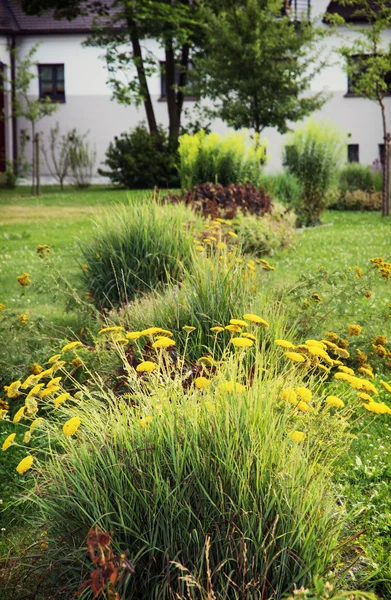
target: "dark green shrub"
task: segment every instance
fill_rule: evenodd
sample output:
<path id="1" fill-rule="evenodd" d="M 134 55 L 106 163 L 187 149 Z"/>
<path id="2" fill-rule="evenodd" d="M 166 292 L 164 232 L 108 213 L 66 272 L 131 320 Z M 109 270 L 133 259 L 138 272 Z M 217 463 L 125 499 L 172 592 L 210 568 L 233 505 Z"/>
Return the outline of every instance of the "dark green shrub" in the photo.
<path id="1" fill-rule="evenodd" d="M 336 182 L 336 176 L 344 146 L 343 134 L 328 123 L 316 123 L 311 120 L 302 127 L 295 130 L 289 137 L 284 150 L 283 162 L 288 171 L 297 177 L 302 184 L 303 194 L 294 207 L 300 225 L 311 226 L 318 224 L 322 213 L 329 203 L 331 191 Z"/>
<path id="2" fill-rule="evenodd" d="M 262 174 L 260 180 L 260 184 L 271 197 L 281 202 L 292 206 L 297 205 L 300 201 L 303 193 L 301 184 L 298 178 L 288 171 L 284 171 L 274 174 Z"/>
<path id="3" fill-rule="evenodd" d="M 160 284 L 181 279 L 183 267 L 191 265 L 193 240 L 183 226 L 185 222 L 194 219 L 194 215 L 184 206 L 169 206 L 163 207 L 150 200 L 138 202 L 126 207 L 117 207 L 114 212 L 107 213 L 98 223 L 93 243 L 82 245 L 83 269 L 83 278 L 85 285 L 95 304 L 100 309 L 113 307 L 127 302 L 135 298 L 138 293 L 153 290 Z"/>
<path id="4" fill-rule="evenodd" d="M 109 169 L 99 169 L 99 174 L 109 177 L 114 184 L 118 184 L 129 189 L 146 189 L 156 187 L 179 187 L 179 181 L 175 165 L 176 161 L 176 154 L 171 148 L 167 134 L 163 128 L 159 127 L 155 135 L 151 135 L 144 125 L 140 125 L 128 133 L 122 133 L 115 141 L 111 142 L 107 151 L 105 164 Z"/>
<path id="5" fill-rule="evenodd" d="M 382 174 L 378 171 L 374 171 L 371 167 L 357 163 L 349 163 L 340 171 L 339 178 L 339 187 L 341 192 L 361 190 L 368 193 L 382 190 Z"/>

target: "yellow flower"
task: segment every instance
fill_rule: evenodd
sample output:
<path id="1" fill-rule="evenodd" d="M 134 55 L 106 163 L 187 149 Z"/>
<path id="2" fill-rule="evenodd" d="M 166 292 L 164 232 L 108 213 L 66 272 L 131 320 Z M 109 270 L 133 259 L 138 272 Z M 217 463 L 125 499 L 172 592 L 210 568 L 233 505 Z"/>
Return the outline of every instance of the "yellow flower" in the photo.
<path id="1" fill-rule="evenodd" d="M 5 418 L 7 415 L 7 410 L 1 409 L 0 410 L 0 421 L 5 419 Z"/>
<path id="2" fill-rule="evenodd" d="M 322 342 L 317 340 L 309 339 L 310 340 L 306 340 L 305 343 L 308 346 L 315 346 L 320 348 L 324 350 L 325 352 L 327 349 L 327 345 Z"/>
<path id="3" fill-rule="evenodd" d="M 391 393 L 391 386 L 388 382 L 381 380 L 380 381 L 380 386 L 381 384 L 383 388 L 390 393 Z"/>
<path id="4" fill-rule="evenodd" d="M 326 362 L 331 365 L 333 365 L 333 361 L 326 351 L 324 351 L 321 347 L 314 345 L 310 346 L 309 346 L 308 350 L 310 354 L 319 358 L 320 358 Z"/>
<path id="5" fill-rule="evenodd" d="M 15 414 L 13 419 L 13 423 L 18 423 L 21 419 L 24 414 L 25 410 L 25 406 L 22 406 Z"/>
<path id="6" fill-rule="evenodd" d="M 345 349 L 338 347 L 334 349 L 333 348 L 333 352 L 342 358 L 349 358 L 350 356 L 349 352 Z"/>
<path id="7" fill-rule="evenodd" d="M 25 405 L 25 415 L 28 416 L 34 416 L 38 410 L 38 405 L 37 401 L 33 398 L 26 398 Z"/>
<path id="8" fill-rule="evenodd" d="M 295 388 L 295 393 L 296 391 L 297 396 L 306 402 L 310 402 L 312 398 L 312 393 L 308 388 L 299 386 Z"/>
<path id="9" fill-rule="evenodd" d="M 133 332 L 129 332 L 124 336 L 129 340 L 136 340 L 140 338 L 141 336 L 141 332 L 137 331 Z"/>
<path id="10" fill-rule="evenodd" d="M 62 349 L 61 352 L 63 353 L 70 350 L 80 346 L 82 346 L 82 342 L 78 341 L 73 341 L 75 342 L 70 342 L 65 345 Z"/>
<path id="11" fill-rule="evenodd" d="M 231 325 L 235 325 L 240 327 L 244 327 L 248 326 L 248 323 L 246 321 L 239 319 L 230 319 L 230 323 Z"/>
<path id="12" fill-rule="evenodd" d="M 8 411 L 9 407 L 9 403 L 3 399 L 1 397 L 0 399 L 0 410 L 3 410 Z"/>
<path id="13" fill-rule="evenodd" d="M 22 314 L 19 316 L 19 320 L 22 325 L 25 325 L 28 319 L 28 314 Z"/>
<path id="14" fill-rule="evenodd" d="M 372 401 L 372 397 L 368 394 L 364 392 L 358 392 L 357 395 L 357 397 L 368 402 L 370 402 Z"/>
<path id="15" fill-rule="evenodd" d="M 86 271 L 87 270 L 89 269 L 89 265 L 86 263 L 81 266 L 82 270 Z"/>
<path id="16" fill-rule="evenodd" d="M 217 333 L 224 331 L 224 327 L 219 326 L 215 326 L 210 329 L 210 331 Z"/>
<path id="17" fill-rule="evenodd" d="M 48 359 L 47 363 L 50 364 L 51 364 L 57 361 L 61 358 L 61 354 L 55 354 Z"/>
<path id="18" fill-rule="evenodd" d="M 233 231 L 229 231 L 228 234 L 229 235 L 233 238 L 238 238 L 238 235 L 234 232 Z"/>
<path id="19" fill-rule="evenodd" d="M 24 443 L 28 444 L 31 440 L 31 430 L 27 430 L 24 434 L 24 435 L 23 439 Z"/>
<path id="20" fill-rule="evenodd" d="M 288 341 L 283 339 L 276 339 L 275 342 L 275 344 L 283 348 L 290 349 L 294 349 L 295 347 L 295 345 Z"/>
<path id="21" fill-rule="evenodd" d="M 247 338 L 239 337 L 235 337 L 230 340 L 232 344 L 236 347 L 241 348 L 245 348 L 253 346 L 254 344 L 253 340 Z"/>
<path id="22" fill-rule="evenodd" d="M 51 368 L 52 369 L 48 369 L 43 376 L 47 376 L 51 375 L 57 371 L 57 370 L 62 368 L 65 364 L 65 361 L 61 361 L 61 360 L 54 363 L 53 364 Z"/>
<path id="23" fill-rule="evenodd" d="M 304 356 L 296 352 L 289 352 L 289 351 L 285 353 L 285 357 L 292 361 L 293 362 L 302 363 L 306 360 Z"/>
<path id="24" fill-rule="evenodd" d="M 37 363 L 33 363 L 33 364 L 30 369 L 31 373 L 35 375 L 39 375 L 43 370 L 43 368 Z"/>
<path id="25" fill-rule="evenodd" d="M 335 396 L 331 395 L 326 398 L 326 404 L 332 407 L 339 408 L 343 408 L 344 406 L 344 402 L 339 398 Z"/>
<path id="26" fill-rule="evenodd" d="M 194 331 L 195 329 L 196 331 L 196 327 L 192 326 L 190 326 L 186 325 L 182 327 L 182 328 L 185 332 L 190 333 Z"/>
<path id="27" fill-rule="evenodd" d="M 231 392 L 242 393 L 246 390 L 245 386 L 237 382 L 227 381 L 219 385 L 219 389 L 224 392 Z"/>
<path id="28" fill-rule="evenodd" d="M 297 399 L 297 395 L 295 391 L 291 388 L 285 388 L 282 392 L 282 399 L 288 401 L 292 404 L 296 404 Z"/>
<path id="29" fill-rule="evenodd" d="M 301 443 L 305 440 L 306 436 L 307 435 L 303 432 L 299 431 L 295 431 L 290 434 L 289 435 L 292 441 L 299 443 Z"/>
<path id="30" fill-rule="evenodd" d="M 211 382 L 210 381 L 210 380 L 205 377 L 197 377 L 194 381 L 196 388 L 201 389 L 203 389 L 209 386 Z"/>
<path id="31" fill-rule="evenodd" d="M 69 437 L 74 435 L 77 431 L 80 426 L 82 420 L 78 417 L 73 417 L 67 421 L 63 426 L 63 433 L 67 436 Z"/>
<path id="32" fill-rule="evenodd" d="M 320 303 L 322 301 L 320 295 L 318 293 L 314 293 L 313 295 L 312 293 L 312 298 L 315 302 Z"/>
<path id="33" fill-rule="evenodd" d="M 136 366 L 136 371 L 141 373 L 144 372 L 150 373 L 154 371 L 158 366 L 157 364 L 151 361 L 143 361 Z"/>
<path id="34" fill-rule="evenodd" d="M 311 410 L 310 406 L 305 402 L 300 400 L 296 406 L 297 409 L 303 412 L 307 412 Z"/>
<path id="35" fill-rule="evenodd" d="M 362 330 L 361 326 L 357 324 L 351 324 L 353 325 L 348 325 L 348 331 L 350 336 L 359 336 Z"/>
<path id="36" fill-rule="evenodd" d="M 248 321 L 258 324 L 268 329 L 269 325 L 264 319 L 263 319 L 257 315 L 252 313 L 248 313 L 244 315 L 243 314 L 243 318 Z"/>
<path id="37" fill-rule="evenodd" d="M 2 447 L 2 451 L 6 451 L 12 444 L 16 436 L 16 433 L 11 433 L 5 440 L 3 443 Z"/>
<path id="38" fill-rule="evenodd" d="M 217 249 L 222 249 L 226 248 L 226 243 L 221 241 L 217 243 L 216 246 Z"/>
<path id="39" fill-rule="evenodd" d="M 29 274 L 25 272 L 21 275 L 17 277 L 17 280 L 22 287 L 23 287 L 27 286 L 31 284 L 31 282 L 29 278 Z"/>
<path id="40" fill-rule="evenodd" d="M 115 332 L 120 331 L 124 329 L 122 326 L 113 326 L 109 327 L 105 327 L 98 331 L 98 335 L 100 335 L 106 333 Z"/>
<path id="41" fill-rule="evenodd" d="M 362 366 L 358 368 L 358 372 L 369 377 L 374 378 L 374 374 L 373 374 L 372 370 L 369 369 Z"/>
<path id="42" fill-rule="evenodd" d="M 36 250 L 40 258 L 44 258 L 50 251 L 50 246 L 46 244 L 42 245 L 38 245 Z"/>
<path id="43" fill-rule="evenodd" d="M 367 411 L 372 412 L 376 414 L 391 414 L 391 410 L 388 406 L 384 404 L 372 401 L 367 404 L 363 404 L 363 406 Z"/>
<path id="44" fill-rule="evenodd" d="M 20 394 L 19 389 L 21 385 L 21 381 L 19 380 L 11 383 L 10 386 L 4 386 L 5 391 L 7 392 L 7 397 L 10 398 L 15 398 L 19 396 Z"/>
<path id="45" fill-rule="evenodd" d="M 205 248 L 203 246 L 199 245 L 198 245 L 194 248 L 199 252 L 204 252 Z"/>
<path id="46" fill-rule="evenodd" d="M 230 324 L 225 327 L 225 330 L 227 330 L 234 333 L 240 333 L 242 329 L 242 328 L 237 325 Z"/>
<path id="47" fill-rule="evenodd" d="M 151 416 L 147 416 L 140 418 L 140 425 L 144 430 L 151 422 L 152 424 L 153 419 Z"/>
<path id="48" fill-rule="evenodd" d="M 47 396 L 51 395 L 57 392 L 61 389 L 60 386 L 52 385 L 50 385 L 48 384 L 47 388 L 41 391 L 40 393 L 40 397 L 43 398 Z"/>
<path id="49" fill-rule="evenodd" d="M 32 421 L 32 422 L 30 426 L 30 430 L 31 432 L 35 430 L 37 427 L 41 426 L 41 425 L 44 421 L 45 420 L 41 417 L 39 417 Z"/>
<path id="50" fill-rule="evenodd" d="M 340 371 L 353 376 L 355 375 L 354 370 L 348 367 L 344 366 L 340 366 L 338 367 L 339 371 Z"/>
<path id="51" fill-rule="evenodd" d="M 355 379 L 354 378 L 353 376 L 347 373 L 342 372 L 338 372 L 334 374 L 334 378 L 338 380 L 350 382 Z"/>
<path id="52" fill-rule="evenodd" d="M 34 458 L 30 455 L 28 455 L 20 461 L 16 468 L 16 470 L 19 474 L 23 474 L 28 470 L 30 469 L 33 463 Z"/>
<path id="53" fill-rule="evenodd" d="M 40 391 L 44 386 L 43 382 L 39 384 L 36 384 L 29 392 L 26 399 L 28 399 L 32 397 L 32 396 L 36 396 L 39 395 Z"/>
<path id="54" fill-rule="evenodd" d="M 251 340 L 256 341 L 256 336 L 250 333 L 242 333 L 242 337 L 247 338 Z"/>
<path id="55" fill-rule="evenodd" d="M 65 392 L 61 394 L 56 398 L 55 398 L 53 402 L 55 407 L 57 407 L 64 402 L 70 397 L 70 393 L 66 392 Z"/>
<path id="56" fill-rule="evenodd" d="M 4 310 L 5 309 L 5 305 L 1 303 L 0 304 L 0 312 Z"/>
<path id="57" fill-rule="evenodd" d="M 170 331 L 162 329 L 163 328 L 157 327 L 151 327 L 147 329 L 146 329 L 141 332 L 141 336 L 154 335 L 159 334 L 168 335 L 172 336 L 173 335 Z"/>
<path id="58" fill-rule="evenodd" d="M 79 357 L 75 357 L 72 361 L 72 365 L 76 368 L 83 366 L 83 362 Z"/>
<path id="59" fill-rule="evenodd" d="M 329 341 L 336 344 L 338 341 L 338 335 L 334 332 L 326 332 L 326 336 L 328 340 Z"/>
<path id="60" fill-rule="evenodd" d="M 170 338 L 164 336 L 160 336 L 156 340 L 151 346 L 155 349 L 163 348 L 167 348 L 175 345 L 175 341 Z"/>
<path id="61" fill-rule="evenodd" d="M 315 368 L 317 368 L 327 373 L 331 372 L 330 371 L 330 368 L 327 368 L 325 365 L 319 364 L 315 366 L 317 367 Z"/>

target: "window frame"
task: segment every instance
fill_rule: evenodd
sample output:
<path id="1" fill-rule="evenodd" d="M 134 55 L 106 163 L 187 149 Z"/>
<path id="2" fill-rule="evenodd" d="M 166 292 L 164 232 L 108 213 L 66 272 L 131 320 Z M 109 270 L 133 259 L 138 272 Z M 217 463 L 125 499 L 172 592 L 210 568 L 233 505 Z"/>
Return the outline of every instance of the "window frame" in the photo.
<path id="1" fill-rule="evenodd" d="M 167 102 L 167 89 L 166 80 L 165 65 L 166 61 L 160 61 L 160 93 L 159 102 Z M 198 97 L 193 94 L 185 94 L 183 98 L 185 102 L 186 101 L 197 101 Z M 180 65 L 176 65 L 176 79 L 178 79 L 180 71 L 179 66 Z M 189 64 L 188 70 L 191 70 L 193 68 L 191 62 Z M 177 80 L 176 83 L 177 85 Z"/>
<path id="2" fill-rule="evenodd" d="M 39 94 L 39 98 L 44 101 L 48 96 L 52 103 L 66 103 L 65 82 L 65 63 L 40 63 L 36 66 L 38 66 Z M 51 68 L 52 73 L 51 80 L 52 88 L 52 92 L 48 93 L 43 91 L 43 83 L 42 76 L 43 68 Z M 59 82 L 63 82 L 64 94 L 57 94 L 57 87 Z M 63 77 L 61 78 L 58 77 L 58 70 L 59 66 L 63 68 Z"/>
<path id="3" fill-rule="evenodd" d="M 348 144 L 347 147 L 347 154 L 348 152 L 347 162 L 350 164 L 354 163 L 358 163 L 360 162 L 359 157 L 359 144 Z M 354 155 L 356 152 L 357 160 L 352 159 L 352 154 Z"/>

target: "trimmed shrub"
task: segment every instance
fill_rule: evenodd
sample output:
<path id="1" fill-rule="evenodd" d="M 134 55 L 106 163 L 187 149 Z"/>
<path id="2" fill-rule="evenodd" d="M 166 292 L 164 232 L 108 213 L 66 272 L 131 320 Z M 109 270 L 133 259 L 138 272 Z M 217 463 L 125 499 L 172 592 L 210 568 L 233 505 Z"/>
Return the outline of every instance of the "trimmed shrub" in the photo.
<path id="1" fill-rule="evenodd" d="M 338 200 L 329 207 L 336 210 L 349 210 L 372 211 L 377 211 L 381 210 L 382 204 L 382 192 L 374 192 L 370 193 L 362 190 L 356 190 L 354 191 L 349 191 L 341 192 Z"/>
<path id="2" fill-rule="evenodd" d="M 231 133 L 223 137 L 216 133 L 206 134 L 204 129 L 193 135 L 185 134 L 179 138 L 179 174 L 182 188 L 190 189 L 195 185 L 211 182 L 225 186 L 234 183 L 246 182 L 257 184 L 260 176 L 262 167 L 266 160 L 266 143 L 261 144 L 258 137 L 253 144 L 249 145 L 247 139 L 247 132 L 239 132 Z"/>
<path id="3" fill-rule="evenodd" d="M 298 178 L 288 171 L 281 171 L 283 172 L 272 174 L 262 174 L 259 183 L 265 190 L 268 195 L 282 203 L 292 207 L 298 205 L 301 200 L 303 191 L 302 190 L 302 186 Z"/>
<path id="4" fill-rule="evenodd" d="M 377 192 L 382 192 L 382 174 L 368 166 L 357 163 L 349 163 L 339 172 L 339 188 L 341 192 L 361 190 L 368 193 Z"/>
<path id="5" fill-rule="evenodd" d="M 284 151 L 283 162 L 288 171 L 297 177 L 302 185 L 303 193 L 301 198 L 294 208 L 300 225 L 311 226 L 318 224 L 322 213 L 329 203 L 329 195 L 336 182 L 337 174 L 341 161 L 344 144 L 344 135 L 329 123 L 319 123 L 309 120 L 305 125 L 297 129 L 289 136 Z"/>
<path id="6" fill-rule="evenodd" d="M 189 267 L 192 259 L 192 238 L 182 225 L 188 221 L 194 219 L 194 215 L 183 206 L 160 206 L 150 199 L 143 202 L 136 202 L 127 207 L 117 207 L 114 212 L 107 212 L 98 223 L 93 242 L 81 245 L 83 265 L 82 276 L 86 288 L 98 309 L 111 308 L 130 301 L 140 293 L 152 290 L 164 283 L 181 279 L 184 267 Z"/>
<path id="7" fill-rule="evenodd" d="M 105 164 L 109 169 L 99 169 L 99 174 L 109 177 L 112 182 L 128 189 L 150 189 L 156 186 L 166 188 L 180 186 L 175 165 L 176 161 L 176 154 L 172 149 L 166 132 L 160 125 L 155 135 L 151 135 L 144 125 L 140 125 L 128 133 L 122 133 L 115 141 L 111 142 L 107 151 Z"/>
<path id="8" fill-rule="evenodd" d="M 271 200 L 264 190 L 248 183 L 237 185 L 232 184 L 225 186 L 218 184 L 207 183 L 195 186 L 191 191 L 184 190 L 179 194 L 169 193 L 165 200 L 175 204 L 182 202 L 204 217 L 219 218 L 219 217 L 231 219 L 235 217 L 239 208 L 244 214 L 248 213 L 262 216 L 262 215 L 271 211 L 272 207 Z"/>

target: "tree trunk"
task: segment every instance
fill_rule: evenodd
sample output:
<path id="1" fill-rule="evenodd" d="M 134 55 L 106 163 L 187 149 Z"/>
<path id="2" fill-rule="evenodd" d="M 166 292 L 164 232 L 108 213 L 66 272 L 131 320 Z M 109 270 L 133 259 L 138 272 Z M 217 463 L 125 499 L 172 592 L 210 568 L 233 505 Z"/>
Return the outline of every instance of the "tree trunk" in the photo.
<path id="1" fill-rule="evenodd" d="M 35 172 L 36 158 L 35 137 L 35 123 L 31 121 L 32 137 L 32 192 L 31 190 L 32 195 L 35 195 Z"/>
<path id="2" fill-rule="evenodd" d="M 175 90 L 176 83 L 180 89 L 185 86 L 187 81 L 189 54 L 190 48 L 188 44 L 183 44 L 179 66 L 180 70 L 178 83 L 175 81 L 176 67 L 175 56 L 171 40 L 166 43 L 165 52 L 166 59 L 165 66 L 167 97 L 167 105 L 169 120 L 169 135 L 172 146 L 176 149 L 180 130 L 184 96 L 182 89 Z"/>
<path id="3" fill-rule="evenodd" d="M 387 133 L 387 127 L 385 109 L 383 98 L 379 97 L 378 99 L 381 109 L 383 129 L 384 148 L 383 159 L 383 177 L 382 200 L 382 216 L 390 216 L 390 191 L 389 187 L 390 171 L 390 134 Z"/>
<path id="4" fill-rule="evenodd" d="M 133 51 L 134 61 L 136 68 L 142 94 L 150 133 L 153 134 L 157 132 L 157 124 L 154 112 L 154 109 L 149 91 L 147 79 L 145 71 L 140 42 L 137 25 L 130 14 L 126 13 L 126 18 L 130 34 Z"/>

